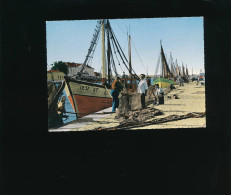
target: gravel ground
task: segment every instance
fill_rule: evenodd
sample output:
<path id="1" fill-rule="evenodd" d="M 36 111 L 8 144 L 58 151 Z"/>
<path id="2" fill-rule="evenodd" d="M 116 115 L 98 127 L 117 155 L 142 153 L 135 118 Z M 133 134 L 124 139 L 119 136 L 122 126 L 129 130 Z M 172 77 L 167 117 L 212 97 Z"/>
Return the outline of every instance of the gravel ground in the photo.
<path id="1" fill-rule="evenodd" d="M 205 86 L 197 85 L 196 86 L 196 82 L 188 84 L 183 85 L 185 86 L 181 86 L 175 85 L 176 89 L 172 90 L 165 98 L 165 105 L 155 105 L 155 109 L 156 108 L 160 110 L 165 114 L 155 117 L 158 118 L 162 118 L 166 117 L 170 115 L 182 115 L 187 114 L 191 112 L 205 112 Z M 145 127 L 135 128 L 136 129 L 149 129 L 184 128 L 197 128 L 206 127 L 206 117 L 201 118 L 192 118 L 175 121 L 165 123 L 146 126 Z M 72 130 L 81 131 L 90 130 L 101 127 L 105 128 L 119 126 L 119 122 L 115 118 L 115 113 L 110 115 L 106 115 L 102 120 L 96 121 L 77 129 Z M 166 97 L 171 96 L 174 94 L 178 95 L 179 99 L 174 99 Z M 151 104 L 150 107 L 154 107 Z"/>

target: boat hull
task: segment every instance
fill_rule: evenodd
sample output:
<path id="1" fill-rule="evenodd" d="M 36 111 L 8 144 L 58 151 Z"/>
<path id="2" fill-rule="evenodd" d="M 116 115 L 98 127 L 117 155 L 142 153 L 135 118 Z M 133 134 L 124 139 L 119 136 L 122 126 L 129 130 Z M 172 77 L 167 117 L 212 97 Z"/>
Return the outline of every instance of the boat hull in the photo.
<path id="1" fill-rule="evenodd" d="M 95 112 L 111 107 L 112 105 L 111 89 L 107 89 L 104 85 L 96 84 L 78 80 L 66 77 L 65 80 L 67 84 L 65 88 L 68 98 L 73 108 L 77 114 L 77 117 L 82 117 Z"/>
<path id="2" fill-rule="evenodd" d="M 153 83 L 154 84 L 159 84 L 159 87 L 164 88 L 166 88 L 172 84 L 172 85 L 177 84 L 172 80 L 164 78 L 158 78 L 154 80 Z"/>

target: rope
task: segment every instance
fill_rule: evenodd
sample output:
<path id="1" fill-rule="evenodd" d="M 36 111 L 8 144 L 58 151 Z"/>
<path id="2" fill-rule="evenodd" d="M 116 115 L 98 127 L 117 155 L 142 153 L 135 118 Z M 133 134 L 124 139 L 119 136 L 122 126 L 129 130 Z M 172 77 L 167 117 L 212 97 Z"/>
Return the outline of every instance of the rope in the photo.
<path id="1" fill-rule="evenodd" d="M 140 60 L 142 65 L 143 65 L 144 69 L 146 69 L 143 63 L 141 59 L 135 46 L 132 39 L 131 40 L 131 41 L 133 45 L 138 56 Z M 148 71 L 146 70 L 146 71 L 148 75 Z"/>
<path id="2" fill-rule="evenodd" d="M 98 115 L 107 114 L 112 114 L 116 112 L 109 112 L 95 113 L 83 113 L 69 112 L 65 112 L 63 113 L 72 114 L 87 114 L 85 115 L 94 114 Z M 82 117 L 77 117 L 80 118 Z"/>
<path id="3" fill-rule="evenodd" d="M 117 51 L 119 54 L 121 58 L 123 63 L 129 72 L 129 69 L 127 65 L 126 66 L 125 61 L 128 63 L 128 61 L 123 52 L 118 42 L 118 41 L 114 35 L 114 34 L 111 28 L 110 24 L 109 23 L 109 28 L 112 39 L 114 42 L 117 49 Z M 133 69 L 131 70 L 133 71 L 135 76 L 137 80 L 141 80 L 139 78 Z M 125 59 L 125 60 L 124 62 L 123 56 Z M 121 53 L 119 52 L 121 51 Z M 122 55 L 120 54 L 122 53 Z M 119 50 L 120 48 L 120 51 Z"/>
<path id="4" fill-rule="evenodd" d="M 127 123 L 121 124 L 115 127 L 107 128 L 104 129 L 100 127 L 93 130 L 117 130 L 133 128 L 137 127 L 141 127 L 151 125 L 158 124 L 180 120 L 190 118 L 197 118 L 204 117 L 206 113 L 204 112 L 202 113 L 189 113 L 185 115 L 173 115 L 167 116 L 169 117 L 155 119 L 151 121 L 145 122 L 137 122 Z"/>
<path id="5" fill-rule="evenodd" d="M 111 61 L 113 69 L 116 75 L 117 77 L 118 75 L 117 71 L 114 60 L 112 53 L 112 50 L 110 51 L 111 53 Z"/>
<path id="6" fill-rule="evenodd" d="M 112 98 L 111 94 L 108 90 L 106 86 L 105 87 L 105 88 L 111 97 Z"/>
<path id="7" fill-rule="evenodd" d="M 121 31 L 126 35 L 126 32 L 122 30 L 122 29 L 119 24 L 117 20 L 115 20 Z"/>
<path id="8" fill-rule="evenodd" d="M 112 44 L 116 58 L 120 67 L 123 73 L 124 72 L 125 72 L 122 68 L 120 64 L 120 62 L 116 54 L 116 50 L 115 47 L 113 40 L 112 43 Z M 110 38 L 112 39 L 112 37 Z"/>
<path id="9" fill-rule="evenodd" d="M 160 54 L 158 59 L 156 68 L 155 73 L 155 74 L 157 78 L 158 68 L 159 70 L 160 59 Z"/>
<path id="10" fill-rule="evenodd" d="M 128 71 L 129 69 L 127 65 L 126 65 L 122 55 L 121 54 L 119 50 L 119 48 L 115 40 L 115 36 L 114 38 L 113 34 L 111 34 L 112 36 L 112 40 L 113 40 L 115 45 L 117 49 L 117 53 L 118 52 L 123 63 L 127 69 Z M 122 53 L 123 55 L 123 52 Z M 126 58 L 125 57 L 125 59 L 126 59 Z"/>
<path id="11" fill-rule="evenodd" d="M 119 48 L 122 53 L 122 54 L 125 59 L 127 63 L 128 61 L 120 46 L 120 45 L 116 37 L 115 36 L 115 35 L 109 23 L 109 28 L 113 38 L 117 46 L 118 43 Z"/>

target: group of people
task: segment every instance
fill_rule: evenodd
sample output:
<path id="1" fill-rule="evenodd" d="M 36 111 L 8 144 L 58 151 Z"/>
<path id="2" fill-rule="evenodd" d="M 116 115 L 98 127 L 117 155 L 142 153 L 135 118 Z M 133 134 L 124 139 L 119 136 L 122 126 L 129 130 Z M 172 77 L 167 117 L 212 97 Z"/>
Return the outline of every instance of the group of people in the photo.
<path id="1" fill-rule="evenodd" d="M 112 112 L 114 112 L 117 110 L 115 109 L 119 107 L 119 97 L 118 99 L 119 94 L 124 87 L 120 81 L 120 77 L 118 77 L 113 81 L 111 89 L 111 95 L 113 99 L 112 108 Z M 140 81 L 137 88 L 137 92 L 141 94 L 141 102 L 142 108 L 145 108 L 145 97 L 147 94 L 148 88 L 150 84 L 150 79 L 145 79 L 145 75 L 143 74 L 141 74 L 140 77 Z M 155 86 L 156 90 L 155 95 L 155 99 L 154 104 L 158 105 L 159 104 L 159 100 L 162 96 L 163 98 L 163 92 L 161 88 L 160 89 L 159 84 L 156 84 Z"/>
<path id="2" fill-rule="evenodd" d="M 182 77 L 180 75 L 177 79 L 178 83 L 179 81 L 179 86 L 184 86 L 184 81 Z"/>

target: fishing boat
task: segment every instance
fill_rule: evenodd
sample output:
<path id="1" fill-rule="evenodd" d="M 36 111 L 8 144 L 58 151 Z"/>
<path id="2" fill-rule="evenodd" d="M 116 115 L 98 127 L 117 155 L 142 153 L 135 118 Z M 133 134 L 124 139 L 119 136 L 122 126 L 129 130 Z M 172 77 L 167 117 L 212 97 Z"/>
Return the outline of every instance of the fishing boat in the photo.
<path id="1" fill-rule="evenodd" d="M 190 77 L 188 72 L 187 63 L 186 66 L 186 77 L 189 82 Z"/>
<path id="2" fill-rule="evenodd" d="M 174 76 L 172 72 L 171 72 L 166 59 L 162 45 L 162 43 L 160 43 L 161 47 L 160 55 L 157 64 L 155 74 L 156 75 L 154 81 L 153 80 L 153 85 L 158 84 L 162 88 L 167 88 L 169 85 L 174 84 L 175 84 L 174 80 Z M 161 73 L 159 77 L 157 75 L 160 62 L 161 64 Z"/>
<path id="3" fill-rule="evenodd" d="M 47 83 L 48 95 L 48 126 L 49 128 L 57 126 L 62 124 L 62 114 L 58 114 L 60 113 L 56 110 L 58 110 L 58 106 L 59 100 L 62 94 L 63 90 L 65 87 L 65 82 L 63 81 L 58 83 L 52 82 Z"/>
<path id="4" fill-rule="evenodd" d="M 109 20 L 101 20 L 97 22 L 96 27 L 87 56 L 79 73 L 75 77 L 71 77 L 65 76 L 65 80 L 66 84 L 65 89 L 67 96 L 72 106 L 75 111 L 77 117 L 82 117 L 89 114 L 108 108 L 112 106 L 111 88 L 112 80 L 112 68 L 114 71 L 116 76 L 119 76 L 116 69 L 115 62 L 112 51 L 117 55 L 116 60 L 119 57 L 127 69 L 129 70 L 130 76 L 129 78 L 123 78 L 122 82 L 127 91 L 131 93 L 136 91 L 138 77 L 134 71 L 131 66 L 131 60 L 129 54 L 129 61 L 128 61 L 121 48 L 110 25 Z M 102 53 L 102 82 L 99 84 L 82 80 L 79 79 L 82 73 L 90 58 L 92 58 L 97 42 L 99 38 L 100 31 L 101 31 Z M 107 51 L 106 53 L 105 46 L 105 33 L 107 36 Z M 130 36 L 129 38 L 129 45 L 130 43 Z M 106 66 L 106 60 L 107 62 L 107 69 Z M 105 74 L 107 70 L 107 75 Z"/>
<path id="5" fill-rule="evenodd" d="M 178 74 L 177 76 L 176 66 L 173 60 L 173 58 L 171 52 L 170 53 L 170 59 L 169 63 L 171 67 L 171 72 L 173 76 L 175 83 L 177 79 Z"/>
<path id="6" fill-rule="evenodd" d="M 186 83 L 190 82 L 189 81 L 188 76 L 188 72 L 187 67 L 185 72 L 185 68 L 182 61 L 182 68 L 181 77 L 184 81 Z"/>
<path id="7" fill-rule="evenodd" d="M 178 65 L 177 58 L 175 63 L 176 71 L 177 79 L 176 84 L 180 84 L 181 73 L 180 68 Z"/>
<path id="8" fill-rule="evenodd" d="M 67 84 L 65 88 L 66 93 L 69 100 L 78 117 L 82 117 L 89 114 L 102 110 L 106 108 L 111 107 L 112 104 L 111 89 L 107 88 L 106 85 L 92 83 L 84 81 L 73 79 L 74 78 L 65 77 L 65 80 Z"/>

